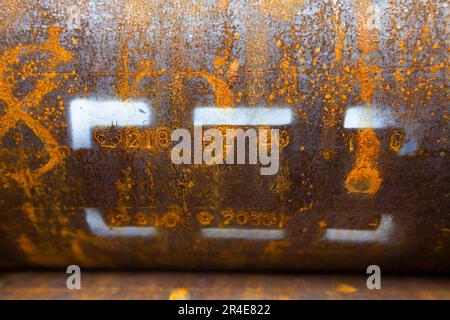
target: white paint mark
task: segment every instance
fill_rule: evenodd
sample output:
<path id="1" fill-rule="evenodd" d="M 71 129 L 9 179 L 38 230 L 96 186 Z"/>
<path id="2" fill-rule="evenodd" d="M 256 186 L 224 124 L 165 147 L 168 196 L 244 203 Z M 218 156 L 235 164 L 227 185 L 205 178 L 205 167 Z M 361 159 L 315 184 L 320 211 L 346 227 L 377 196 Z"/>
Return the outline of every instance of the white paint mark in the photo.
<path id="1" fill-rule="evenodd" d="M 112 125 L 123 126 L 149 126 L 151 119 L 151 110 L 147 103 L 140 101 L 102 101 L 82 99 L 75 99 L 70 104 L 70 129 L 72 141 L 72 148 L 76 150 L 79 149 L 87 149 L 92 148 L 91 130 L 96 126 L 108 126 Z"/>
<path id="2" fill-rule="evenodd" d="M 227 108 L 211 107 L 199 107 L 194 110 L 194 126 L 207 125 L 250 125 L 254 126 L 261 125 L 269 125 L 276 126 L 290 124 L 292 121 L 292 112 L 290 108 L 272 108 L 250 107 Z"/>
<path id="3" fill-rule="evenodd" d="M 110 227 L 105 223 L 103 218 L 98 209 L 94 208 L 85 208 L 86 216 L 86 221 L 91 231 L 95 234 L 101 236 L 113 237 L 115 236 L 138 237 L 151 237 L 157 235 L 157 229 L 153 227 Z"/>
<path id="4" fill-rule="evenodd" d="M 405 141 L 402 146 L 398 153 L 398 155 L 403 156 L 414 154 L 417 149 L 419 145 L 415 137 L 411 135 L 407 135 Z"/>
<path id="5" fill-rule="evenodd" d="M 372 242 L 387 243 L 392 232 L 394 227 L 393 223 L 393 219 L 391 215 L 382 215 L 380 223 L 377 229 L 372 231 L 368 230 L 362 230 L 340 229 L 327 229 L 324 235 L 324 240 L 342 242 L 350 242 L 365 243 Z"/>
<path id="6" fill-rule="evenodd" d="M 67 8 L 67 17 L 68 15 L 66 22 L 68 29 L 80 29 L 81 21 L 81 12 L 80 8 L 76 5 L 72 5 Z"/>
<path id="7" fill-rule="evenodd" d="M 209 238 L 234 239 L 257 240 L 277 240 L 285 238 L 285 231 L 283 230 L 271 229 L 273 230 L 255 229 L 223 228 L 202 228 L 202 236 Z"/>
<path id="8" fill-rule="evenodd" d="M 378 5 L 372 4 L 367 7 L 366 13 L 367 15 L 367 19 L 366 26 L 368 30 L 377 30 L 379 31 L 381 27 L 381 15 L 380 8 Z"/>
<path id="9" fill-rule="evenodd" d="M 368 128 L 379 129 L 393 126 L 397 123 L 388 109 L 383 111 L 375 108 L 374 107 L 370 108 L 366 106 L 358 106 L 346 109 L 344 124 L 344 128 L 349 129 L 363 129 Z"/>

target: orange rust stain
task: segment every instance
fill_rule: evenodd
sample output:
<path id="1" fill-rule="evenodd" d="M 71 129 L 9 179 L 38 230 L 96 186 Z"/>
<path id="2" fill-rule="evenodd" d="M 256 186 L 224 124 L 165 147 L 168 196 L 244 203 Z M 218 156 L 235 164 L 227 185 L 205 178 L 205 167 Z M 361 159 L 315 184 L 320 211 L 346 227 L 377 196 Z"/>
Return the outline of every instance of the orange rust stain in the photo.
<path id="1" fill-rule="evenodd" d="M 26 7 L 26 3 L 16 0 L 2 0 L 2 7 L 7 8 L 7 13 L 8 19 L 3 19 L 5 18 L 0 19 L 0 25 L 2 29 L 8 29 L 13 28 L 14 24 L 10 22 L 17 20 L 21 17 L 21 12 L 22 12 L 27 9 Z"/>
<path id="2" fill-rule="evenodd" d="M 345 42 L 344 44 L 345 36 L 345 28 L 340 24 L 336 21 L 335 22 L 336 26 L 335 24 L 334 30 L 335 34 L 335 50 L 334 48 L 335 54 L 335 60 L 337 64 L 341 63 L 344 49 L 345 49 Z M 341 17 L 340 10 L 338 16 L 337 20 L 340 21 Z"/>
<path id="3" fill-rule="evenodd" d="M 282 60 L 278 67 L 281 71 L 276 80 L 272 85 L 272 90 L 268 98 L 271 102 L 278 96 L 285 96 L 285 102 L 292 105 L 300 100 L 300 94 L 298 91 L 298 67 L 296 59 L 294 53 L 299 46 L 297 44 L 293 46 L 289 46 L 285 44 L 280 41 L 277 42 L 277 47 L 281 47 L 283 53 Z"/>
<path id="4" fill-rule="evenodd" d="M 329 161 L 330 159 L 333 155 L 333 151 L 327 150 L 323 150 L 325 151 L 321 151 L 323 152 L 321 153 L 324 160 Z"/>
<path id="5" fill-rule="evenodd" d="M 120 24 L 119 28 L 121 36 L 120 43 L 121 41 L 120 54 L 117 63 L 117 74 L 115 86 L 117 94 L 122 101 L 139 95 L 138 87 L 144 78 L 152 78 L 157 77 L 165 73 L 166 69 L 157 69 L 156 64 L 152 59 L 148 58 L 139 59 L 135 57 L 144 52 L 154 52 L 149 46 L 148 41 L 143 38 L 141 29 L 145 26 L 145 13 L 153 14 L 153 5 L 134 0 L 130 0 L 128 8 L 124 13 L 129 22 L 126 24 Z M 130 49 L 129 41 L 138 41 L 144 48 L 139 48 L 135 47 Z M 129 36 L 131 33 L 133 36 Z"/>
<path id="6" fill-rule="evenodd" d="M 288 21 L 292 19 L 296 14 L 299 9 L 303 6 L 303 1 L 299 0 L 263 0 L 259 2 L 262 11 L 269 14 L 275 18 L 275 19 Z"/>
<path id="7" fill-rule="evenodd" d="M 231 89 L 236 82 L 238 77 L 239 61 L 235 58 L 232 57 L 231 51 L 235 40 L 239 38 L 237 34 L 233 34 L 230 26 L 227 24 L 225 28 L 226 32 L 225 48 L 223 50 L 222 54 L 215 56 L 213 63 L 214 71 L 212 72 L 205 70 L 188 70 L 182 74 L 187 78 L 202 78 L 206 80 L 213 90 L 215 98 L 215 102 L 218 107 L 233 107 L 235 103 L 234 93 Z"/>
<path id="8" fill-rule="evenodd" d="M 284 164 L 286 165 L 282 165 L 275 179 L 271 184 L 271 191 L 281 200 L 279 201 L 283 201 L 288 198 L 286 197 L 288 196 L 288 192 L 292 187 L 292 181 L 291 183 L 289 172 L 290 172 L 289 168 L 289 164 Z"/>
<path id="9" fill-rule="evenodd" d="M 358 291 L 358 289 L 352 286 L 346 284 L 342 284 L 338 286 L 337 291 L 341 293 L 343 293 L 350 294 Z"/>
<path id="10" fill-rule="evenodd" d="M 122 170 L 122 179 L 116 180 L 116 188 L 118 192 L 117 208 L 117 212 L 112 214 L 108 215 L 110 222 L 115 225 L 121 225 L 128 224 L 131 218 L 127 209 L 129 207 L 131 207 L 131 198 L 132 190 L 135 184 L 132 174 L 132 167 L 128 167 L 124 170 Z"/>
<path id="11" fill-rule="evenodd" d="M 5 114 L 0 120 L 0 141 L 10 129 L 14 128 L 19 121 L 25 123 L 42 142 L 49 158 L 45 164 L 34 170 L 25 167 L 15 172 L 8 172 L 4 174 L 19 183 L 24 189 L 27 195 L 31 196 L 30 191 L 31 187 L 36 184 L 39 177 L 52 169 L 65 158 L 61 147 L 46 126 L 26 112 L 33 108 L 37 108 L 42 102 L 45 96 L 60 86 L 63 80 L 67 79 L 68 75 L 59 75 L 56 70 L 58 65 L 71 61 L 73 57 L 70 52 L 61 46 L 59 39 L 60 29 L 52 26 L 48 32 L 48 39 L 43 43 L 36 45 L 20 45 L 14 48 L 6 50 L 0 58 L 0 99 L 7 105 Z M 35 86 L 25 97 L 20 100 L 14 95 L 18 80 L 15 75 L 14 68 L 22 57 L 33 56 L 43 52 L 50 53 L 50 57 L 40 61 L 38 60 L 25 62 L 20 75 L 22 79 L 32 78 L 36 79 Z M 38 63 L 45 71 L 37 72 Z"/>
<path id="12" fill-rule="evenodd" d="M 356 154 L 356 158 L 354 166 L 352 170 L 348 175 L 345 182 L 345 185 L 348 191 L 354 193 L 362 193 L 373 194 L 377 192 L 381 184 L 382 180 L 377 167 L 379 158 L 380 148 L 380 142 L 373 129 L 364 129 L 356 131 L 356 144 L 355 148 Z"/>
<path id="13" fill-rule="evenodd" d="M 169 296 L 169 300 L 188 300 L 190 297 L 190 295 L 187 289 L 183 288 L 178 288 L 171 291 Z"/>
<path id="14" fill-rule="evenodd" d="M 246 23 L 248 35 L 246 42 L 245 53 L 246 65 L 245 84 L 246 88 L 247 104 L 251 106 L 257 105 L 263 101 L 266 94 L 266 78 L 269 56 L 269 46 L 268 41 L 267 26 L 264 22 L 263 17 L 254 15 Z"/>
<path id="15" fill-rule="evenodd" d="M 215 102 L 218 107 L 230 107 L 234 106 L 234 95 L 228 86 L 227 82 L 215 75 L 210 74 L 209 72 L 203 71 L 189 71 L 185 73 L 189 77 L 200 77 L 208 81 L 209 85 L 213 88 L 215 98 Z"/>
<path id="16" fill-rule="evenodd" d="M 311 210 L 312 209 L 314 205 L 314 201 L 308 201 L 310 202 L 305 202 L 305 205 L 298 209 L 300 210 L 297 210 L 301 213 L 306 213 L 306 212 Z"/>
<path id="17" fill-rule="evenodd" d="M 357 0 L 355 3 L 355 8 L 357 12 L 357 24 L 358 46 L 362 53 L 359 58 L 358 65 L 356 69 L 357 73 L 357 76 L 361 89 L 360 97 L 363 102 L 370 105 L 372 97 L 377 85 L 377 78 L 381 72 L 381 68 L 373 64 L 369 65 L 366 61 L 369 57 L 368 57 L 371 52 L 378 49 L 377 38 L 377 33 L 372 30 L 368 30 L 366 25 L 368 20 L 367 11 L 371 2 L 367 1 Z"/>
<path id="18" fill-rule="evenodd" d="M 26 214 L 30 221 L 34 224 L 37 222 L 38 222 L 37 216 L 36 216 L 34 208 L 31 204 L 27 202 L 22 207 L 23 212 Z"/>
<path id="19" fill-rule="evenodd" d="M 25 234 L 21 234 L 18 239 L 19 245 L 22 251 L 27 254 L 30 255 L 31 255 L 38 251 L 36 246 L 33 243 Z"/>
<path id="20" fill-rule="evenodd" d="M 229 65 L 227 72 L 227 83 L 230 88 L 234 86 L 236 84 L 238 77 L 239 62 L 237 59 L 233 59 Z"/>
<path id="21" fill-rule="evenodd" d="M 46 267 L 54 267 L 55 265 L 62 266 L 67 265 L 68 262 L 65 259 L 64 255 L 58 254 L 52 249 L 43 249 L 39 246 L 34 243 L 27 235 L 22 233 L 18 238 L 18 243 L 19 247 L 23 252 L 26 256 L 29 261 L 35 264 Z"/>
<path id="22" fill-rule="evenodd" d="M 81 262 L 85 265 L 90 265 L 91 259 L 87 257 L 82 248 L 78 240 L 73 240 L 70 247 L 73 254 L 76 259 Z"/>
<path id="23" fill-rule="evenodd" d="M 290 241 L 286 240 L 279 240 L 275 241 L 270 241 L 264 248 L 264 254 L 267 256 L 275 256 L 283 254 L 290 245 Z"/>
<path id="24" fill-rule="evenodd" d="M 359 193 L 374 194 L 379 190 L 382 180 L 378 168 L 378 164 L 380 149 L 380 142 L 373 129 L 369 128 L 356 131 L 356 145 L 355 149 L 356 153 L 356 159 L 353 168 L 347 176 L 345 186 L 348 192 L 353 193 Z M 355 69 L 360 88 L 360 99 L 370 108 L 374 92 L 377 86 L 378 78 L 381 73 L 381 68 L 373 64 L 369 65 L 367 61 L 372 50 L 378 49 L 377 40 L 377 33 L 367 28 L 367 24 L 368 18 L 367 14 L 371 1 L 356 0 L 354 3 L 356 12 L 358 41 L 358 46 L 361 52 L 358 63 Z"/>
<path id="25" fill-rule="evenodd" d="M 229 0 L 217 0 L 216 3 L 216 7 L 217 11 L 223 11 L 228 9 L 229 7 Z"/>
<path id="26" fill-rule="evenodd" d="M 122 48 L 117 69 L 118 77 L 117 75 L 116 89 L 119 97 L 123 100 L 125 100 L 131 97 L 131 92 L 129 80 L 129 69 L 128 65 L 129 55 L 128 43 L 125 39 L 122 44 Z"/>
<path id="27" fill-rule="evenodd" d="M 312 53 L 312 64 L 314 67 L 310 72 L 312 77 L 311 84 L 318 82 L 322 83 L 319 90 L 323 98 L 322 101 L 323 108 L 322 113 L 322 122 L 324 126 L 331 127 L 337 126 L 340 122 L 340 114 L 343 113 L 348 102 L 348 96 L 354 92 L 357 84 L 354 78 L 355 71 L 347 65 L 345 65 L 346 59 L 351 49 L 346 50 L 347 48 L 345 41 L 346 33 L 346 28 L 341 18 L 342 14 L 342 9 L 334 3 L 332 3 L 333 14 L 330 18 L 335 36 L 334 37 L 334 51 L 335 59 L 329 63 L 323 63 L 320 67 L 317 62 L 323 54 L 320 47 L 315 48 Z M 305 62 L 304 58 L 300 56 L 300 62 Z M 300 49 L 300 54 L 304 53 Z M 327 80 L 322 82 L 323 78 Z"/>
<path id="28" fill-rule="evenodd" d="M 138 66 L 138 71 L 136 74 L 136 79 L 137 83 L 138 83 L 147 77 L 153 77 L 162 75 L 166 71 L 163 67 L 163 69 L 156 69 L 155 63 L 148 59 L 144 59 Z"/>
<path id="29" fill-rule="evenodd" d="M 392 103 L 392 107 L 403 113 L 402 121 L 408 126 L 412 127 L 419 121 L 425 121 L 423 118 L 419 120 L 418 117 L 422 117 L 423 106 L 427 106 L 427 116 L 434 116 L 438 105 L 430 102 L 435 94 L 441 92 L 446 89 L 445 85 L 441 83 L 436 73 L 441 72 L 445 73 L 448 68 L 448 62 L 447 55 L 443 54 L 438 54 L 449 50 L 444 41 L 440 41 L 439 37 L 436 37 L 437 27 L 436 19 L 439 14 L 434 3 L 430 1 L 426 5 L 428 10 L 421 10 L 418 14 L 417 21 L 423 21 L 426 25 L 422 27 L 421 32 L 417 36 L 415 31 L 410 31 L 402 32 L 400 27 L 394 22 L 393 29 L 395 32 L 392 36 L 392 40 L 397 43 L 398 61 L 396 66 L 393 71 L 395 81 L 392 81 L 386 85 L 386 89 L 393 89 L 394 102 Z M 402 13 L 398 11 L 396 13 L 401 20 Z M 420 132 L 415 133 L 420 136 Z M 434 29 L 433 33 L 430 28 Z"/>

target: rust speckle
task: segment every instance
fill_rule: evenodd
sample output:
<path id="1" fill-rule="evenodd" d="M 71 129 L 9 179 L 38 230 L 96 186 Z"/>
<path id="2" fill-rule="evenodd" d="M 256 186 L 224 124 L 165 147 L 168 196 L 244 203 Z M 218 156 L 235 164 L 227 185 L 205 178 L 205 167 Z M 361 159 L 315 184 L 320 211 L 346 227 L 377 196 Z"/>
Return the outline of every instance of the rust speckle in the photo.
<path id="1" fill-rule="evenodd" d="M 337 291 L 341 293 L 350 294 L 358 291 L 358 289 L 352 286 L 346 284 L 342 284 L 338 286 Z"/>
<path id="2" fill-rule="evenodd" d="M 169 300 L 188 300 L 190 296 L 190 295 L 187 289 L 183 288 L 178 288 L 173 290 L 172 290 L 169 296 Z"/>

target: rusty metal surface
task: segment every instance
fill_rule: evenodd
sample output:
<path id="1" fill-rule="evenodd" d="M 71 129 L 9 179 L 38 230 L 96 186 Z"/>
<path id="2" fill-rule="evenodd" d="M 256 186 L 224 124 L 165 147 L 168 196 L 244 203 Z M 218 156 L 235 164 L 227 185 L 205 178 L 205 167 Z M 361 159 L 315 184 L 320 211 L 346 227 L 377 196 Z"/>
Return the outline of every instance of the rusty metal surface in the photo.
<path id="1" fill-rule="evenodd" d="M 70 290 L 66 288 L 66 276 L 64 272 L 24 272 L 0 274 L 0 299 L 145 299 L 198 300 L 211 299 L 215 300 L 268 299 L 284 300 L 315 299 L 450 299 L 450 282 L 448 278 L 395 277 L 389 276 L 383 277 L 381 290 L 368 290 L 366 286 L 366 278 L 352 275 L 290 275 L 256 274 L 196 273 L 109 272 L 87 272 L 82 274 L 82 290 Z"/>
<path id="2" fill-rule="evenodd" d="M 0 268 L 63 267 L 73 263 L 85 267 L 136 267 L 159 268 L 364 270 L 368 264 L 379 264 L 384 270 L 449 271 L 449 191 L 447 70 L 448 66 L 448 4 L 444 1 L 337 0 L 333 1 L 201 1 L 148 1 L 128 0 L 106 1 L 2 1 L 0 16 Z M 279 127 L 281 134 L 280 169 L 275 176 L 261 176 L 257 165 L 174 165 L 170 159 L 170 134 L 177 128 L 193 129 L 193 110 L 207 106 L 218 108 L 289 108 L 293 122 Z M 84 101 L 144 101 L 153 117 L 148 126 L 94 126 L 82 148 L 76 147 L 75 126 L 90 126 L 69 111 L 77 99 Z M 346 127 L 345 122 L 352 119 L 350 110 L 369 110 L 369 124 Z"/>

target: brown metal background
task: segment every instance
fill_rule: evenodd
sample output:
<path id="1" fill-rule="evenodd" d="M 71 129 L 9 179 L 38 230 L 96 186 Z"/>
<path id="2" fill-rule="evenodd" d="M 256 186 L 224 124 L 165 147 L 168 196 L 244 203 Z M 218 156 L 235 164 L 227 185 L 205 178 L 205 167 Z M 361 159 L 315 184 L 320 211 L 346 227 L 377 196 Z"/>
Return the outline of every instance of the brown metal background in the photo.
<path id="1" fill-rule="evenodd" d="M 448 101 L 447 97 L 448 9 L 445 1 L 225 1 L 121 1 L 3 1 L 0 10 L 0 264 L 1 268 L 82 266 L 107 268 L 124 267 L 149 268 L 363 270 L 372 263 L 385 270 L 448 271 L 450 266 L 449 231 Z M 276 176 L 259 176 L 259 166 L 177 166 L 170 163 L 170 146 L 148 149 L 123 146 L 73 150 L 70 143 L 68 106 L 78 97 L 104 99 L 141 99 L 151 103 L 154 117 L 152 129 L 192 128 L 192 112 L 196 106 L 216 105 L 223 108 L 288 106 L 293 109 L 294 123 L 282 128 L 290 140 L 281 152 L 280 171 Z M 278 221 L 269 228 L 283 228 L 287 236 L 279 240 L 208 239 L 202 236 L 199 214 L 206 213 L 213 219 L 207 226 L 225 228 L 223 210 L 232 210 L 235 215 L 256 213 Z M 344 110 L 357 105 L 379 106 L 394 113 L 402 126 L 383 129 L 348 130 L 343 128 Z M 159 232 L 155 238 L 104 237 L 93 234 L 86 223 L 86 208 L 97 208 L 110 226 L 149 226 L 152 214 Z M 376 230 L 386 214 L 394 220 L 388 242 L 341 243 L 322 240 L 328 228 Z M 394 137 L 403 137 L 409 129 L 419 142 L 416 152 L 400 157 Z M 241 226 L 233 219 L 232 227 L 270 229 L 262 224 Z"/>

